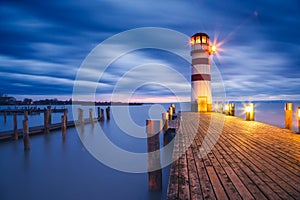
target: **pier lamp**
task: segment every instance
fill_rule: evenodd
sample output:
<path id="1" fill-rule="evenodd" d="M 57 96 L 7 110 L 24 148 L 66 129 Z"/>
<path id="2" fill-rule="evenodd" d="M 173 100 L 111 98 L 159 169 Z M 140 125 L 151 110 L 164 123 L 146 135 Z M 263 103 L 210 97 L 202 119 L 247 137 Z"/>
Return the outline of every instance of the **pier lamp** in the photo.
<path id="1" fill-rule="evenodd" d="M 285 128 L 292 130 L 293 116 L 293 103 L 286 103 L 285 106 Z"/>
<path id="2" fill-rule="evenodd" d="M 230 109 L 229 104 L 226 104 L 225 107 L 225 114 L 228 115 L 230 114 Z"/>
<path id="3" fill-rule="evenodd" d="M 246 121 L 250 121 L 250 117 L 251 107 L 249 104 L 245 107 L 246 115 Z"/>
<path id="4" fill-rule="evenodd" d="M 246 113 L 246 120 L 249 121 L 254 121 L 254 116 L 255 112 L 254 109 L 254 105 L 253 103 L 249 103 L 249 105 L 248 103 L 245 109 Z"/>

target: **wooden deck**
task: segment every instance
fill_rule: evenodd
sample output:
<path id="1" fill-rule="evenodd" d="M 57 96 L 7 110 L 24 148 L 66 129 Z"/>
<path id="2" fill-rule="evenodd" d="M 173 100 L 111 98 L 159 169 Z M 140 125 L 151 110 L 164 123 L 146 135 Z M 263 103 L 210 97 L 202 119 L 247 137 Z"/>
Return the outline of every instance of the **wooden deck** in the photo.
<path id="1" fill-rule="evenodd" d="M 176 132 L 173 157 L 181 155 L 179 159 L 174 162 L 171 167 L 167 196 L 167 199 L 279 199 L 300 199 L 300 135 L 288 130 L 257 122 L 245 121 L 239 118 L 226 116 L 216 113 L 207 114 L 189 113 L 181 113 L 178 120 L 180 119 L 180 125 Z M 218 127 L 224 123 L 221 134 L 217 133 Z M 198 120 L 200 115 L 200 123 Z"/>

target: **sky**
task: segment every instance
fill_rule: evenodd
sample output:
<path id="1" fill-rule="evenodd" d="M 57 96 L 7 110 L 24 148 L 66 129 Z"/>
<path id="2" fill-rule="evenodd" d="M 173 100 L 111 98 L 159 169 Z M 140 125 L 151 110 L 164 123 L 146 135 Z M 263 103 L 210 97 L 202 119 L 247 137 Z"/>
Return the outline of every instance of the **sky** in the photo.
<path id="1" fill-rule="evenodd" d="M 145 27 L 158 27 L 173 30 L 189 36 L 199 32 L 206 32 L 210 37 L 211 41 L 217 41 L 218 46 L 218 53 L 211 58 L 220 74 L 225 91 L 227 100 L 300 100 L 300 28 L 300 2 L 296 0 L 229 0 L 225 1 L 211 0 L 129 0 L 125 1 L 119 0 L 77 1 L 69 0 L 35 1 L 27 0 L 21 1 L 1 0 L 0 8 L 0 93 L 14 96 L 18 99 L 29 98 L 35 99 L 56 98 L 64 100 L 72 97 L 74 83 L 82 63 L 92 50 L 104 41 L 127 30 Z M 179 95 L 183 101 L 190 101 L 190 80 L 191 72 L 190 63 L 171 52 L 155 49 L 144 48 L 122 55 L 112 62 L 99 81 L 89 80 L 85 82 L 86 87 L 97 87 L 95 97 L 97 101 L 111 101 L 111 94 L 115 92 L 119 81 L 130 88 L 134 88 L 139 80 L 149 80 L 149 84 L 139 85 L 131 92 L 130 101 L 145 102 L 166 102 L 175 101 Z M 165 66 L 171 68 L 182 75 L 188 82 L 180 81 Z M 169 84 L 181 89 L 176 92 L 169 90 Z M 149 70 L 132 70 L 141 65 Z M 122 95 L 113 100 L 124 101 Z M 155 81 L 151 83 L 152 77 Z"/>

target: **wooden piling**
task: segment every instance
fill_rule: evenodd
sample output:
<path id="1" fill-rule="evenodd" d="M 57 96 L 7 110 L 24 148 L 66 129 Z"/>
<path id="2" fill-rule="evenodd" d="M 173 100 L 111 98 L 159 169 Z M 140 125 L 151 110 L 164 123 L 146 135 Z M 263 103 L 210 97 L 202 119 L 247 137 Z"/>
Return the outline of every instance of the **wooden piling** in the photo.
<path id="1" fill-rule="evenodd" d="M 82 125 L 84 125 L 84 110 L 80 108 L 78 108 L 78 122 Z"/>
<path id="2" fill-rule="evenodd" d="M 4 123 L 6 123 L 7 119 L 6 111 L 4 111 Z"/>
<path id="3" fill-rule="evenodd" d="M 163 130 L 164 135 L 163 138 L 164 147 L 165 146 L 171 141 L 170 132 L 168 129 L 169 129 L 169 116 L 167 111 L 166 113 L 162 113 Z"/>
<path id="4" fill-rule="evenodd" d="M 49 124 L 48 119 L 49 121 L 48 116 L 49 118 L 48 112 L 46 109 L 44 112 L 44 133 L 49 133 Z"/>
<path id="5" fill-rule="evenodd" d="M 161 190 L 162 186 L 162 172 L 160 160 L 160 148 L 159 133 L 161 132 L 162 124 L 162 120 L 146 120 L 146 131 L 147 135 L 148 155 L 148 188 L 150 191 Z"/>
<path id="6" fill-rule="evenodd" d="M 104 121 L 104 109 L 101 109 L 101 114 L 100 121 Z"/>
<path id="7" fill-rule="evenodd" d="M 93 128 L 94 126 L 94 111 L 91 107 L 89 110 L 89 115 L 90 121 L 92 125 Z"/>
<path id="8" fill-rule="evenodd" d="M 67 125 L 68 119 L 68 109 L 64 109 L 64 115 L 66 123 Z"/>
<path id="9" fill-rule="evenodd" d="M 292 130 L 292 120 L 293 104 L 291 103 L 286 103 L 285 106 L 285 128 Z"/>
<path id="10" fill-rule="evenodd" d="M 108 107 L 107 106 L 106 111 L 107 120 L 110 120 L 110 107 Z"/>
<path id="11" fill-rule="evenodd" d="M 168 123 L 169 117 L 168 113 L 162 113 L 163 130 L 165 133 L 168 129 Z"/>
<path id="12" fill-rule="evenodd" d="M 172 111 L 175 115 L 176 112 L 176 109 L 175 104 L 171 104 Z"/>
<path id="13" fill-rule="evenodd" d="M 48 113 L 49 117 L 48 115 L 48 122 L 50 126 L 52 123 L 52 110 L 51 106 L 47 106 Z"/>
<path id="14" fill-rule="evenodd" d="M 17 119 L 17 114 L 13 114 L 13 120 L 14 126 L 13 124 L 14 128 L 14 140 L 18 140 L 18 134 Z"/>
<path id="15" fill-rule="evenodd" d="M 236 104 L 232 103 L 230 105 L 230 114 L 231 116 L 235 116 L 235 105 Z"/>
<path id="16" fill-rule="evenodd" d="M 24 119 L 23 122 L 23 138 L 24 146 L 24 150 L 30 150 L 30 143 L 29 132 L 28 123 L 28 119 Z"/>
<path id="17" fill-rule="evenodd" d="M 61 127 L 62 131 L 62 138 L 65 138 L 66 134 L 66 127 L 67 129 L 66 122 L 66 117 L 67 116 L 63 115 L 61 117 L 61 123 L 62 129 Z"/>
<path id="18" fill-rule="evenodd" d="M 173 118 L 173 110 L 171 106 L 168 111 L 169 116 L 169 120 L 172 120 Z"/>
<path id="19" fill-rule="evenodd" d="M 24 119 L 27 120 L 28 120 L 28 111 L 24 111 Z"/>
<path id="20" fill-rule="evenodd" d="M 100 107 L 97 107 L 97 119 L 100 120 L 101 118 L 101 112 Z"/>

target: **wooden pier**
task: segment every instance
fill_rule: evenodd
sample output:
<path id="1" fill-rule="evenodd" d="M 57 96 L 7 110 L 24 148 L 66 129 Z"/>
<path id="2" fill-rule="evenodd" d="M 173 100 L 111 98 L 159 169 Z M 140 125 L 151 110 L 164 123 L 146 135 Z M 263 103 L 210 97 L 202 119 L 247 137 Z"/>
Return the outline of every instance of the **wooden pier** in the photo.
<path id="1" fill-rule="evenodd" d="M 200 113 L 180 113 L 180 128 L 176 128 L 176 139 L 174 145 L 173 157 L 182 154 L 180 158 L 172 163 L 167 194 L 167 199 L 300 199 L 300 135 L 292 131 L 254 121 L 248 121 L 238 118 L 215 113 L 201 114 Z M 224 125 L 221 134 L 216 133 L 214 126 Z M 200 114 L 200 120 L 199 125 L 195 123 Z M 209 128 L 211 121 L 215 122 Z M 210 152 L 210 145 L 212 148 Z"/>
<path id="2" fill-rule="evenodd" d="M 103 109 L 97 108 L 98 112 L 98 117 L 94 116 L 94 111 L 93 109 L 89 109 L 89 118 L 85 119 L 84 120 L 83 109 L 79 108 L 78 109 L 78 120 L 76 120 L 68 121 L 68 117 L 67 116 L 68 110 L 66 109 L 54 109 L 56 113 L 57 112 L 62 112 L 65 114 L 61 117 L 62 121 L 54 124 L 50 122 L 51 116 L 51 111 L 52 113 L 51 107 L 47 107 L 49 108 L 47 110 L 43 110 L 44 114 L 44 125 L 26 128 L 28 129 L 28 135 L 31 135 L 45 133 L 49 133 L 49 131 L 53 131 L 55 130 L 62 129 L 62 130 L 64 136 L 67 128 L 82 124 L 82 125 L 91 123 L 94 128 L 94 122 L 103 121 L 104 121 L 104 116 Z M 0 141 L 7 140 L 16 140 L 21 137 L 23 137 L 24 131 L 24 126 L 21 128 L 17 129 L 17 121 L 16 114 L 19 112 L 15 112 L 14 119 L 14 130 L 12 130 L 0 132 Z M 106 107 L 106 116 L 107 120 L 110 120 L 110 107 Z M 28 111 L 26 111 L 20 114 L 23 114 L 25 119 L 28 120 Z"/>

